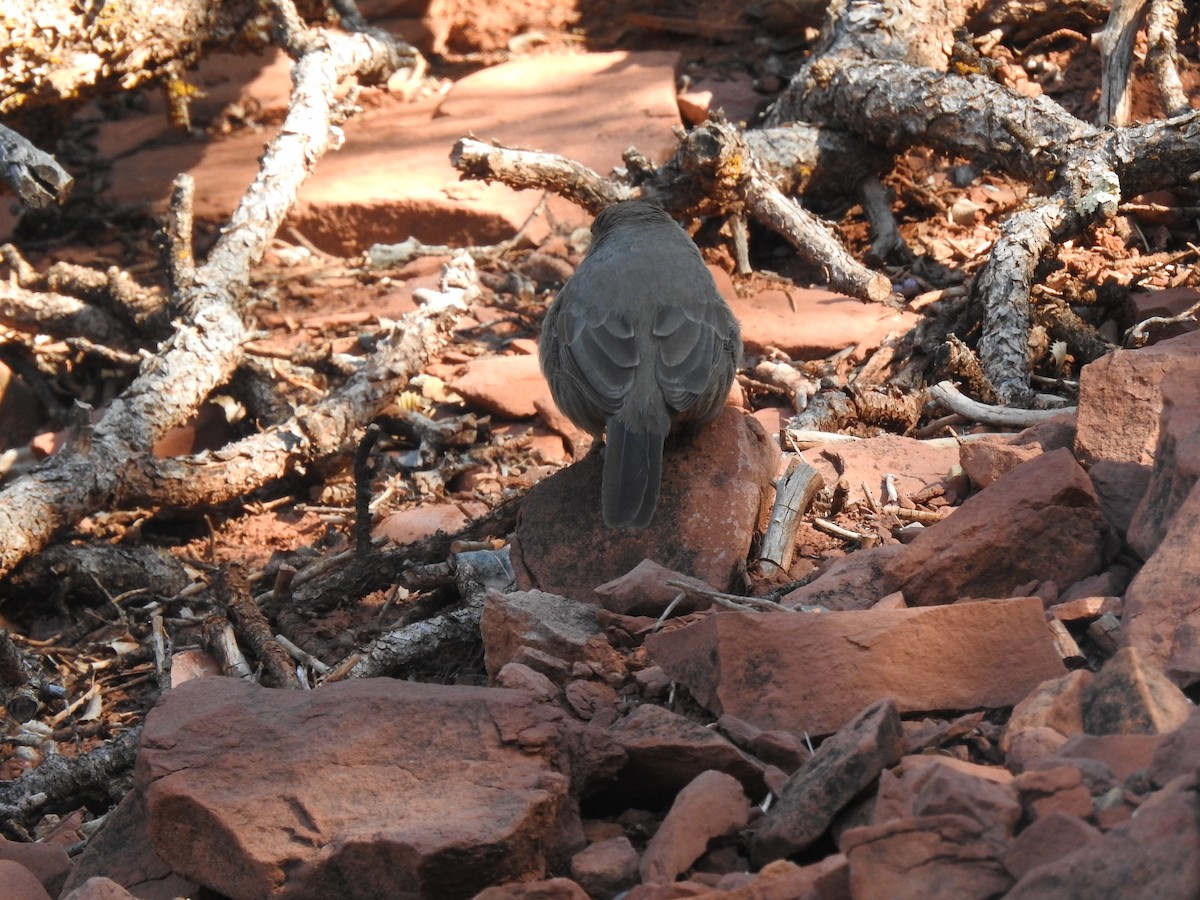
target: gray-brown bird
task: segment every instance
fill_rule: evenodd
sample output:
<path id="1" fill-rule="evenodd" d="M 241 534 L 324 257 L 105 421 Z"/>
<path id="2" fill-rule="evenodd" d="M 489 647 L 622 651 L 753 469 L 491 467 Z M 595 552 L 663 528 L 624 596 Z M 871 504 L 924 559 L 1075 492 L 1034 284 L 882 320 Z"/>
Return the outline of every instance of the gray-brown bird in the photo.
<path id="1" fill-rule="evenodd" d="M 601 513 L 607 526 L 615 528 L 643 528 L 651 522 L 659 498 L 664 439 L 677 424 L 708 422 L 721 411 L 733 380 L 742 347 L 739 326 L 690 237 L 664 210 L 637 200 L 609 206 L 594 219 L 590 251 L 559 294 L 545 317 L 539 349 L 541 365 L 557 407 L 575 424 L 594 435 L 605 434 Z"/>

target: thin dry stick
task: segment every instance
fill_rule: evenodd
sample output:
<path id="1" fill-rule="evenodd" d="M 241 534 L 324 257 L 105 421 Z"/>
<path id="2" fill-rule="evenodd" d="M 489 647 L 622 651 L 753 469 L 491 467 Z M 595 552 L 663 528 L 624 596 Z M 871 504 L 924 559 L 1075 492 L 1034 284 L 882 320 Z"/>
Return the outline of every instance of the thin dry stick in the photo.
<path id="1" fill-rule="evenodd" d="M 742 611 L 746 611 L 748 607 L 766 611 L 785 612 L 795 612 L 795 610 L 764 598 L 734 595 L 699 586 L 682 581 L 671 579 L 662 582 L 668 586 L 675 587 L 685 594 L 710 601 L 714 604 L 727 608 Z"/>
<path id="2" fill-rule="evenodd" d="M 1076 412 L 1076 407 L 1065 407 L 1047 410 L 1038 410 L 996 406 L 992 406 L 975 401 L 962 394 L 951 382 L 943 381 L 931 387 L 929 393 L 931 397 L 957 413 L 971 420 L 994 426 L 1009 427 L 1026 427 L 1060 415 Z"/>

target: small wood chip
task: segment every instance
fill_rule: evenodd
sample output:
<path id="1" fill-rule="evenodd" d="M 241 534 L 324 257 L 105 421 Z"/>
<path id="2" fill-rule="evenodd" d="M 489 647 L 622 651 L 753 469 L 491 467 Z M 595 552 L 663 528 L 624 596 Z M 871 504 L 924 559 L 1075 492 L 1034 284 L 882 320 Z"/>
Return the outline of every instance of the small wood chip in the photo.
<path id="1" fill-rule="evenodd" d="M 1114 615 L 1110 613 L 1105 613 L 1088 627 L 1087 634 L 1095 643 L 1100 650 L 1108 656 L 1114 655 L 1118 648 L 1118 637 L 1120 629 L 1120 620 Z"/>
<path id="2" fill-rule="evenodd" d="M 1047 623 L 1059 654 L 1063 661 L 1069 665 L 1083 663 L 1085 658 L 1078 645 L 1065 626 L 1061 621 L 1055 618 L 1050 618 Z"/>

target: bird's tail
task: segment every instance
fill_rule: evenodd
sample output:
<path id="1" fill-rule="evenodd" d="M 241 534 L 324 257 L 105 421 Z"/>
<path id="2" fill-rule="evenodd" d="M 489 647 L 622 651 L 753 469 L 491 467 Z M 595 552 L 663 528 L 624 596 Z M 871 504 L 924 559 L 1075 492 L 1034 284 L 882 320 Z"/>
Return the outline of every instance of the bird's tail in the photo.
<path id="1" fill-rule="evenodd" d="M 607 527 L 640 529 L 646 527 L 653 517 L 659 497 L 663 450 L 665 436 L 651 432 L 636 432 L 613 416 L 607 422 L 605 454 L 602 484 L 602 512 Z"/>

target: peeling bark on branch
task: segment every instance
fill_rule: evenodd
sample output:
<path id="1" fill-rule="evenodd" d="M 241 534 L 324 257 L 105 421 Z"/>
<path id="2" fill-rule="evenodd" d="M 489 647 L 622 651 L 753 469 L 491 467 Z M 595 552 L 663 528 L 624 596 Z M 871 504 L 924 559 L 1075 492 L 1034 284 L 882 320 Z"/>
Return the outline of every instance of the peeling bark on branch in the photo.
<path id="1" fill-rule="evenodd" d="M 1191 108 L 1178 71 L 1177 30 L 1183 11 L 1183 0 L 1151 0 L 1151 6 L 1147 19 L 1148 42 L 1147 63 L 1153 72 L 1168 116 L 1173 117 L 1186 113 Z"/>
<path id="2" fill-rule="evenodd" d="M 819 122 L 826 127 L 843 129 L 874 144 L 894 149 L 920 144 L 969 159 L 980 165 L 994 166 L 1037 185 L 1055 174 L 1061 162 L 1061 148 L 1070 142 L 1096 133 L 1095 127 L 1074 118 L 1048 97 L 1027 98 L 979 75 L 955 76 L 901 62 L 820 58 L 794 79 L 772 114 L 771 123 L 779 126 L 793 118 Z"/>

